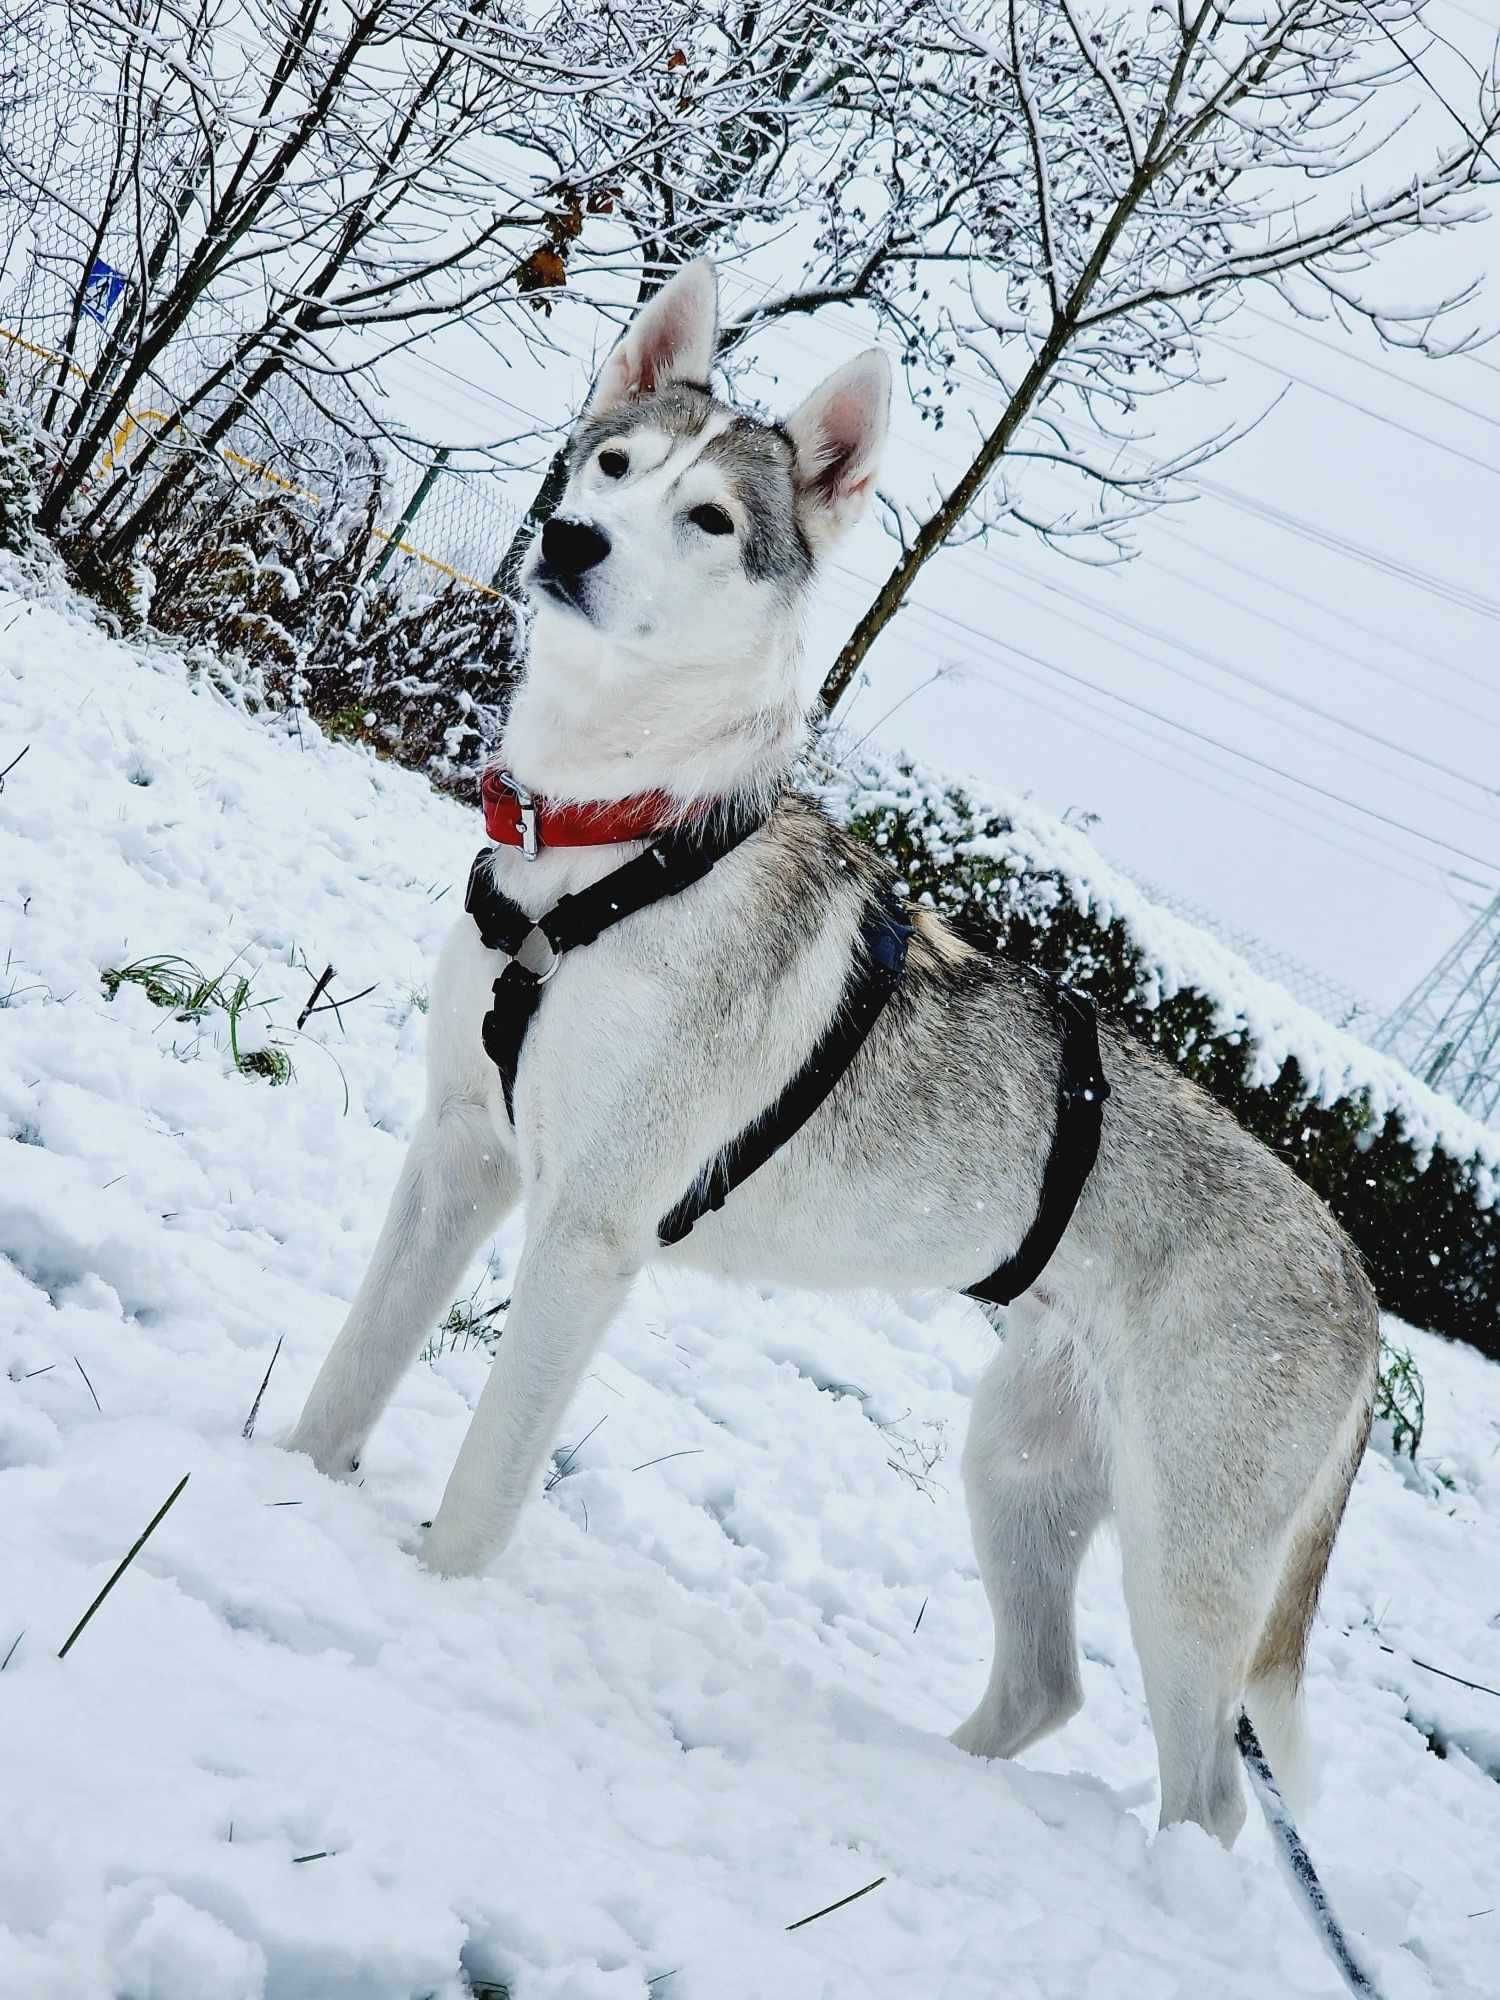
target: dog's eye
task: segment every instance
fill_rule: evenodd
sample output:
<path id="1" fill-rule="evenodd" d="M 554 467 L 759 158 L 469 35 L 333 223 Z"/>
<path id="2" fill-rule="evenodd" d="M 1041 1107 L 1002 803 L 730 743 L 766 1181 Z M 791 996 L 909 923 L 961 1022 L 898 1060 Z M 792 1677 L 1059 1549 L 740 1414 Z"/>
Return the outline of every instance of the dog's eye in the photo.
<path id="1" fill-rule="evenodd" d="M 629 462 L 627 454 L 617 449 L 605 449 L 600 452 L 598 462 L 601 472 L 610 479 L 618 479 L 627 473 Z"/>
<path id="2" fill-rule="evenodd" d="M 733 520 L 723 508 L 711 503 L 705 503 L 691 509 L 688 518 L 703 531 L 712 535 L 724 535 L 733 533 Z"/>

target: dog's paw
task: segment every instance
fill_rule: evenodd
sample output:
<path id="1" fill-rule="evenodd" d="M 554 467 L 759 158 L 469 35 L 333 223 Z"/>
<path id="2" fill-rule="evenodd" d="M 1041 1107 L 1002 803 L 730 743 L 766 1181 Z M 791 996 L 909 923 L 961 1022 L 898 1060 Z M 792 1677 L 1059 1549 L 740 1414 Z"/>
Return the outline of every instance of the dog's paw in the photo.
<path id="1" fill-rule="evenodd" d="M 425 1567 L 425 1555 L 426 1537 L 432 1526 L 431 1520 L 418 1523 L 400 1536 L 397 1545 L 402 1553 L 414 1559 L 420 1567 Z"/>
<path id="2" fill-rule="evenodd" d="M 493 1550 L 489 1544 L 473 1535 L 446 1522 L 441 1508 L 434 1521 L 428 1524 L 416 1539 L 414 1550 L 421 1567 L 436 1576 L 454 1579 L 477 1576 L 483 1571 Z"/>
<path id="3" fill-rule="evenodd" d="M 990 1690 L 971 1716 L 950 1734 L 949 1742 L 971 1754 L 988 1759 L 1010 1759 L 1067 1722 L 1081 1707 L 1081 1693 L 1076 1688 L 1035 1685 L 1020 1689 Z"/>
<path id="4" fill-rule="evenodd" d="M 280 1449 L 309 1457 L 318 1473 L 343 1483 L 356 1485 L 362 1483 L 360 1454 L 348 1445 L 329 1444 L 327 1440 L 310 1434 L 299 1424 L 273 1441 Z"/>

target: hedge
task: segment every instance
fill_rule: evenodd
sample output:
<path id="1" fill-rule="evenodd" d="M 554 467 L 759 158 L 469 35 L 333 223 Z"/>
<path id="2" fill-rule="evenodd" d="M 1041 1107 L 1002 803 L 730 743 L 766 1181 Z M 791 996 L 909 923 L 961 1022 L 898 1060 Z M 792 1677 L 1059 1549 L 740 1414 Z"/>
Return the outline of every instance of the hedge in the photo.
<path id="1" fill-rule="evenodd" d="M 1021 799 L 996 803 L 910 762 L 864 757 L 851 769 L 825 766 L 825 798 L 836 815 L 894 862 L 909 897 L 942 913 L 972 942 L 1039 966 L 1090 994 L 1104 1014 L 1157 1050 L 1282 1156 L 1331 1209 L 1359 1247 L 1386 1308 L 1415 1324 L 1464 1339 L 1500 1359 L 1500 1135 L 1480 1125 L 1394 1063 L 1302 1006 L 1215 940 L 1150 903 L 1077 833 Z"/>

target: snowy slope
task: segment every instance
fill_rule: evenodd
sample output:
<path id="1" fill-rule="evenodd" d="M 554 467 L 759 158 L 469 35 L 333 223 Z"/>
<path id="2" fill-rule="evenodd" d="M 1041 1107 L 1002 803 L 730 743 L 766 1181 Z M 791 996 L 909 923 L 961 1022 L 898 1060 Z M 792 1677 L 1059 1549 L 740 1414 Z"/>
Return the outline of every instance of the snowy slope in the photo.
<path id="1" fill-rule="evenodd" d="M 0 799 L 0 1509 L 0 1995 L 5 2000 L 411 2000 L 505 1982 L 517 2000 L 1259 2000 L 1339 1990 L 1255 1823 L 1230 1857 L 1192 1828 L 1153 1841 L 1154 1757 L 1110 1548 L 1089 1557 L 1080 1605 L 1089 1705 L 1063 1735 L 1008 1769 L 965 1758 L 943 1740 L 982 1688 L 990 1637 L 956 1480 L 965 1401 L 994 1337 L 968 1306 L 729 1291 L 693 1277 L 643 1281 L 569 1414 L 563 1445 L 582 1444 L 491 1579 L 439 1583 L 407 1551 L 439 1493 L 486 1365 L 472 1342 L 414 1365 L 351 1490 L 276 1450 L 357 1281 L 418 1102 L 425 974 L 479 833 L 473 817 L 359 753 L 250 722 L 170 659 L 107 642 L 61 609 L 0 595 L 0 766 L 29 742 Z M 1311 1703 L 1330 1778 L 1306 1826 L 1338 1904 L 1364 1935 L 1389 2000 L 1477 2000 L 1500 1987 L 1500 1703 L 1414 1667 L 1410 1655 L 1500 1687 L 1500 1369 L 1414 1335 L 1428 1378 L 1430 1472 L 1404 1476 L 1379 1453 L 1364 1464 L 1313 1651 Z M 285 1087 L 235 1071 L 220 1019 L 179 1025 L 131 984 L 106 1001 L 100 971 L 163 952 L 251 974 L 296 1068 Z M 55 1653 L 126 1547 L 185 1472 L 183 1495 L 63 1663 Z M 313 974 L 332 961 L 335 993 L 376 992 L 290 1035 Z M 475 1302 L 503 1298 L 517 1242 L 507 1233 Z M 883 1876 L 875 1892 L 801 1930 L 785 1926 Z M 282 1335 L 253 1443 L 240 1429 Z"/>

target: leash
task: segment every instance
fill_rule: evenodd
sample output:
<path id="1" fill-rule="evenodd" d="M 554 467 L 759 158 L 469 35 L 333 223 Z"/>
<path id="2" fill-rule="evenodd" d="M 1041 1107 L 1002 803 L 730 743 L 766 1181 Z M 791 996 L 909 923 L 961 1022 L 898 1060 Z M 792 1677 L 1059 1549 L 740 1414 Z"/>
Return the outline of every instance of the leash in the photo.
<path id="1" fill-rule="evenodd" d="M 1294 1886 L 1349 1993 L 1357 2000 L 1379 2000 L 1378 1990 L 1357 1959 L 1331 1907 L 1329 1900 L 1278 1786 L 1268 1760 L 1248 1715 L 1242 1711 L 1238 1720 L 1235 1739 L 1269 1829 Z"/>

